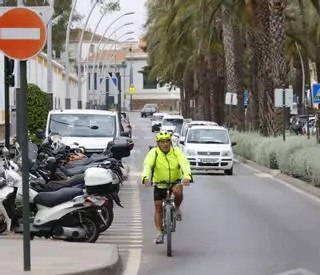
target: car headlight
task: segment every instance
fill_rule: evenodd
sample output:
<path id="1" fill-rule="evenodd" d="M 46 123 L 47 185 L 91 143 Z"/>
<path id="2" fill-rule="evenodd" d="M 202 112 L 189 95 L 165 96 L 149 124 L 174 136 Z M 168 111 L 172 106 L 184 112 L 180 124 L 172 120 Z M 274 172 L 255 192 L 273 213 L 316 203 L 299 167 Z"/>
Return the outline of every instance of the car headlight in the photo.
<path id="1" fill-rule="evenodd" d="M 220 154 L 222 154 L 222 156 L 230 156 L 231 157 L 232 156 L 232 152 L 230 151 L 224 151 Z"/>
<path id="2" fill-rule="evenodd" d="M 190 156 L 196 155 L 196 150 L 192 149 L 187 149 L 186 152 L 187 155 Z"/>

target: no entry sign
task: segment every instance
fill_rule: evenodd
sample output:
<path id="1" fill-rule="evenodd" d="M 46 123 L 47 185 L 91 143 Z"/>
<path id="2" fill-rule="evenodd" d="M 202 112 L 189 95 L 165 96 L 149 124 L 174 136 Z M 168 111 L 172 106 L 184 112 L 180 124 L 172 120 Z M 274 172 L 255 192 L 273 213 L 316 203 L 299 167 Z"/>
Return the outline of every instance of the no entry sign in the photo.
<path id="1" fill-rule="evenodd" d="M 0 50 L 4 52 L 5 55 L 11 58 L 21 60 L 27 60 L 38 54 L 44 47 L 46 40 L 46 27 L 41 17 L 35 12 L 27 8 L 19 7 L 17 8 L 13 8 L 5 12 L 0 18 Z"/>

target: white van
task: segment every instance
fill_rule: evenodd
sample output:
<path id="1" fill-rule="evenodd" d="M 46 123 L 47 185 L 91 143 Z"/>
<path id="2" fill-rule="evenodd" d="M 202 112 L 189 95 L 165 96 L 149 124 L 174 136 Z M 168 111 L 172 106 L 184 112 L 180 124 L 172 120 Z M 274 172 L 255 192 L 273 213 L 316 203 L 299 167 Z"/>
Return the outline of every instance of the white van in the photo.
<path id="1" fill-rule="evenodd" d="M 55 110 L 49 112 L 47 122 L 45 135 L 47 136 L 54 133 L 59 134 L 62 138 L 63 143 L 69 146 L 75 142 L 84 147 L 87 153 L 98 153 L 103 151 L 107 147 L 108 143 L 116 137 L 121 135 L 125 136 L 119 117 L 118 112 L 98 110 L 88 110 L 70 109 L 68 110 Z"/>

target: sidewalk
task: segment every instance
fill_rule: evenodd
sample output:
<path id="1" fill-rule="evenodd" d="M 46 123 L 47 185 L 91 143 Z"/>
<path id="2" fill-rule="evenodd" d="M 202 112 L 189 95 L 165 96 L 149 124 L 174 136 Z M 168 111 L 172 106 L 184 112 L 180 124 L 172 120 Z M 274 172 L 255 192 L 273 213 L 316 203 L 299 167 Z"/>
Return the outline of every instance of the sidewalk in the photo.
<path id="1" fill-rule="evenodd" d="M 44 240 L 37 240 L 31 241 L 31 272 L 23 272 L 23 244 L 22 240 L 12 240 L 0 239 L 0 275 L 21 275 L 25 274 L 36 275 L 81 275 L 116 275 L 121 273 L 121 263 L 116 245 L 103 244 L 99 243 L 94 244 L 84 243 L 73 243 L 60 241 Z"/>

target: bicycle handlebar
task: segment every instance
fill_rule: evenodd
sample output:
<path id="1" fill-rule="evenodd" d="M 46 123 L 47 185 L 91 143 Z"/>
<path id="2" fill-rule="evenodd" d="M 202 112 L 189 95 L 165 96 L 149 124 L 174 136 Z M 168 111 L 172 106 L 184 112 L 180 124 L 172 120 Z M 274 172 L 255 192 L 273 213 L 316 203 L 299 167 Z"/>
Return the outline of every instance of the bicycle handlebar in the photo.
<path id="1" fill-rule="evenodd" d="M 180 181 L 170 182 L 162 182 L 154 183 L 156 182 L 152 183 L 153 188 L 154 187 L 157 187 L 159 185 L 180 185 L 184 184 L 182 182 L 182 180 L 178 180 Z"/>

